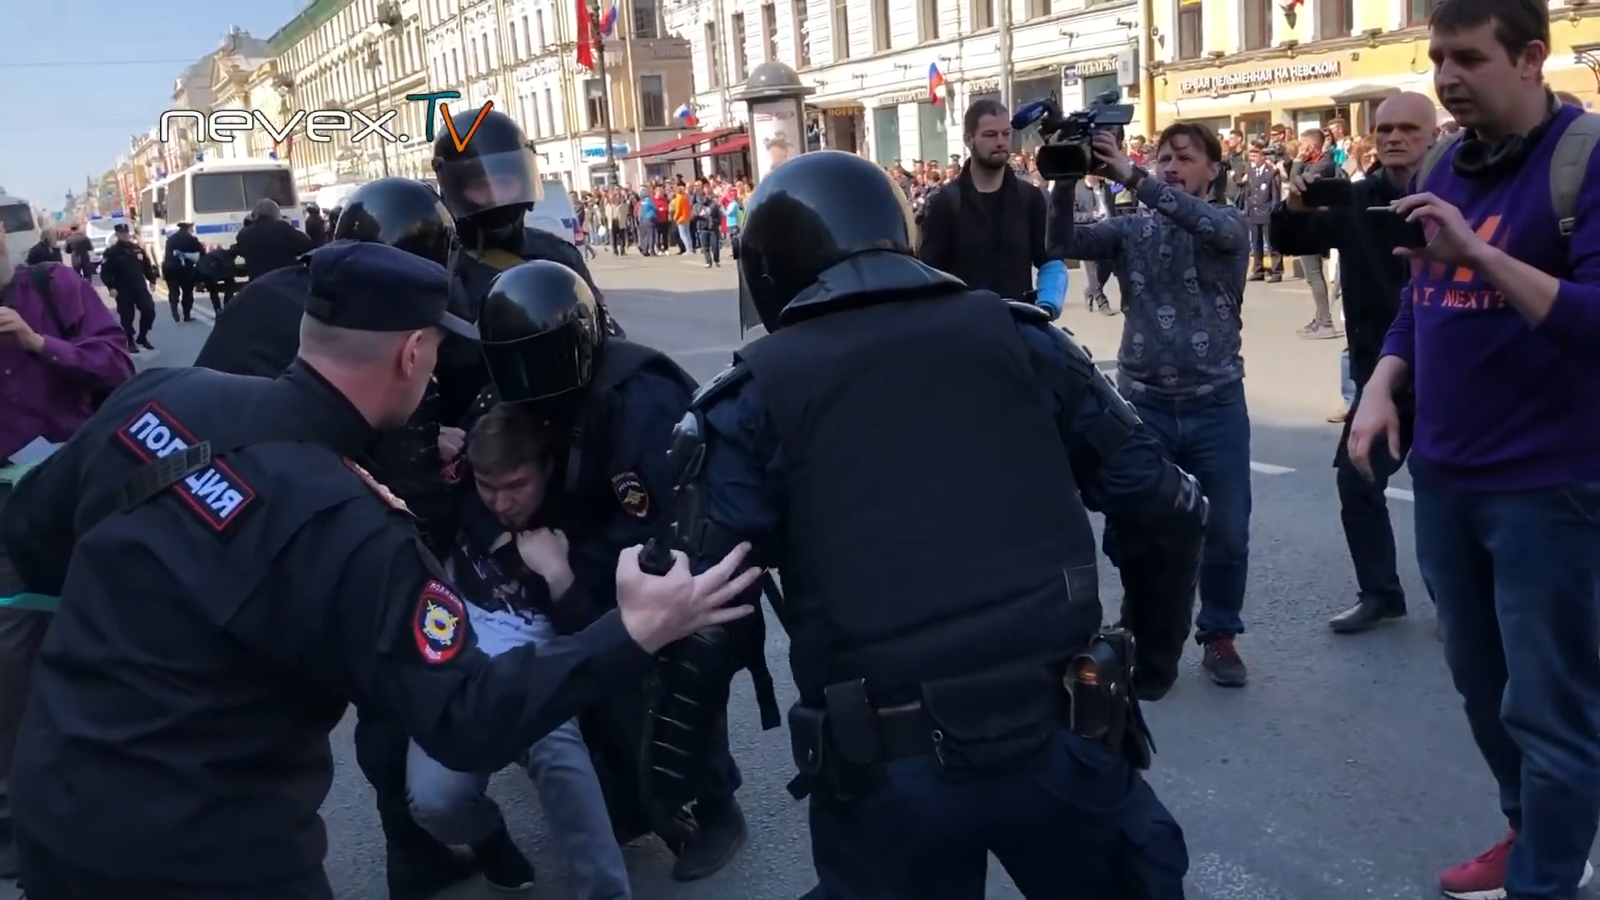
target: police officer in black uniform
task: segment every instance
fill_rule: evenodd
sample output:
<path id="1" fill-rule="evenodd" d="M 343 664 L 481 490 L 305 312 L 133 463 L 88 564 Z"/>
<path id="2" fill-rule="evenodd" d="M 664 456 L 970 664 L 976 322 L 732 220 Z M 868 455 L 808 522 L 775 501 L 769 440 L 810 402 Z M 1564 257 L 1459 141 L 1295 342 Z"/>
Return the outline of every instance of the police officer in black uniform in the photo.
<path id="1" fill-rule="evenodd" d="M 129 352 L 137 352 L 140 348 L 155 350 L 148 337 L 156 319 L 152 291 L 157 279 L 155 267 L 144 250 L 136 241 L 125 222 L 114 225 L 115 238 L 103 253 L 100 271 L 101 282 L 113 293 L 120 321 L 126 336 Z"/>
<path id="2" fill-rule="evenodd" d="M 406 762 L 409 740 L 399 721 L 364 708 L 354 730 L 357 761 L 376 792 L 379 817 L 386 840 L 386 868 L 390 900 L 423 900 L 474 873 L 471 864 L 434 839 L 412 819 L 406 793 Z M 300 321 L 311 295 L 311 275 L 306 265 L 276 270 L 250 282 L 215 325 L 194 365 L 232 374 L 278 377 L 295 360 L 300 346 Z M 404 427 L 380 434 L 359 460 L 409 506 L 424 544 L 440 558 L 447 556 L 458 525 L 455 479 L 442 463 L 438 448 L 441 426 L 437 380 L 431 380 L 423 400 Z M 454 222 L 434 192 L 423 183 L 401 178 L 385 178 L 367 184 L 351 195 L 335 233 L 335 240 L 382 243 L 447 267 L 455 244 Z M 466 347 L 468 360 L 477 356 L 476 344 L 447 341 L 446 354 L 458 343 Z"/>
<path id="3" fill-rule="evenodd" d="M 609 575 L 621 550 L 655 535 L 672 491 L 665 458 L 674 426 L 687 411 L 697 385 L 674 361 L 655 349 L 607 335 L 595 296 L 579 273 L 555 262 L 535 261 L 508 269 L 493 281 L 480 314 L 484 358 L 493 383 L 476 402 L 468 422 L 498 402 L 520 403 L 568 438 L 555 479 L 562 489 L 549 506 L 552 523 L 569 536 L 574 574 L 603 608 L 613 603 Z M 693 758 L 705 761 L 694 790 L 651 817 L 628 813 L 638 795 L 638 757 L 644 721 L 638 705 L 620 700 L 588 715 L 582 725 L 619 829 L 625 833 L 649 827 L 675 843 L 676 811 L 692 801 L 697 830 L 678 850 L 673 876 L 686 882 L 706 877 L 726 866 L 743 843 L 747 827 L 734 795 L 742 782 L 726 739 L 725 698 L 707 727 L 717 733 Z M 778 710 L 760 652 L 752 670 L 768 708 L 771 727 L 778 724 Z M 760 635 L 748 642 L 759 649 Z"/>
<path id="4" fill-rule="evenodd" d="M 488 111 L 470 110 L 453 115 L 452 126 L 436 137 L 432 165 L 445 206 L 455 217 L 464 252 L 455 269 L 464 281 L 474 313 L 488 293 L 490 283 L 501 272 L 528 260 L 551 260 L 577 271 L 603 309 L 603 297 L 576 247 L 554 235 L 526 224 L 525 215 L 543 196 L 536 155 L 522 130 L 510 117 L 491 107 Z M 443 414 L 451 421 L 461 418 L 487 380 L 481 362 L 474 361 L 459 371 L 452 365 L 441 366 L 440 375 L 443 390 Z M 608 313 L 604 313 L 608 331 L 616 336 L 623 334 Z M 465 149 L 458 147 L 455 136 L 473 134 Z"/>
<path id="5" fill-rule="evenodd" d="M 328 247 L 314 256 L 299 358 L 279 380 L 233 376 L 195 368 L 150 370 L 126 385 L 52 458 L 22 481 L 5 508 L 0 533 L 28 589 L 62 597 L 33 682 L 17 759 L 13 795 L 22 877 L 33 900 L 332 900 L 322 863 L 328 843 L 318 812 L 333 776 L 328 736 L 350 702 L 394 716 L 431 756 L 464 771 L 499 769 L 558 724 L 648 669 L 653 651 L 724 614 L 708 607 L 752 582 L 684 587 L 688 565 L 680 558 L 676 580 L 631 579 L 629 565 L 619 565 L 619 610 L 554 646 L 522 648 L 490 659 L 475 648 L 463 599 L 418 539 L 403 504 L 353 461 L 379 430 L 404 423 L 424 393 L 444 332 L 471 338 L 473 327 L 446 312 L 453 281 L 445 268 L 387 246 L 361 243 Z"/>
<path id="6" fill-rule="evenodd" d="M 701 390 L 679 438 L 703 433 L 703 466 L 679 490 L 679 539 L 702 565 L 741 540 L 754 542 L 753 558 L 780 570 L 785 596 L 779 608 L 800 699 L 788 716 L 798 775 L 790 790 L 809 799 L 817 896 L 833 900 L 982 899 L 988 851 L 995 854 L 1027 898 L 1180 899 L 1187 857 L 1181 831 L 1136 770 L 1148 764 L 1148 736 L 1127 683 L 1148 700 L 1170 688 L 1187 635 L 1206 507 L 1195 480 L 1175 467 L 1078 346 L 1032 304 L 1002 303 L 916 261 L 913 217 L 900 191 L 879 168 L 851 154 L 818 151 L 797 157 L 764 178 L 749 202 L 736 249 L 745 322 L 772 332 L 738 351 L 735 364 Z M 1125 578 L 1123 627 L 1103 634 L 1090 508 L 1107 514 L 1109 547 Z"/>

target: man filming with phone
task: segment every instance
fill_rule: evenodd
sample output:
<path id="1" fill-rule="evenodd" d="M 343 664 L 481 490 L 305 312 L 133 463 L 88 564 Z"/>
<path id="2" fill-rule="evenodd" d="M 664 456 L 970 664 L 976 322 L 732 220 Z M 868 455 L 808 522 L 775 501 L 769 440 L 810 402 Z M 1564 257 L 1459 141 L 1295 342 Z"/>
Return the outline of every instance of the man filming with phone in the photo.
<path id="1" fill-rule="evenodd" d="M 1600 178 L 1594 152 L 1600 119 L 1553 96 L 1542 71 L 1551 52 L 1550 14 L 1544 0 L 1443 0 L 1430 17 L 1429 49 L 1438 99 L 1462 130 L 1425 157 L 1412 194 L 1393 202 L 1392 209 L 1423 229 L 1422 246 L 1396 251 L 1413 262 L 1412 278 L 1352 423 L 1348 449 L 1351 462 L 1369 474 L 1379 445 L 1398 456 L 1403 424 L 1393 397 L 1410 381 L 1417 399 L 1412 469 L 1418 566 L 1435 602 L 1448 665 L 1475 740 L 1496 782 L 1509 832 L 1483 854 L 1440 874 L 1441 890 L 1450 897 L 1573 898 L 1594 871 L 1586 859 L 1600 825 L 1600 416 Z"/>
<path id="2" fill-rule="evenodd" d="M 1368 208 L 1383 208 L 1402 197 L 1437 135 L 1437 115 L 1432 99 L 1418 93 L 1402 93 L 1383 101 L 1376 113 L 1379 167 L 1358 182 L 1304 171 L 1291 178 L 1288 198 L 1273 210 L 1269 226 L 1276 249 L 1293 256 L 1319 256 L 1335 249 L 1341 254 L 1340 285 L 1345 305 L 1346 337 L 1357 394 L 1352 409 L 1360 407 L 1362 386 L 1377 365 L 1385 336 L 1396 315 L 1402 291 L 1411 276 L 1408 263 L 1394 255 L 1395 245 L 1385 230 L 1373 226 Z M 1400 451 L 1392 458 L 1385 447 L 1377 447 L 1370 462 L 1371 480 L 1356 470 L 1345 451 L 1351 417 L 1347 415 L 1334 462 L 1344 531 L 1359 589 L 1357 603 L 1329 620 L 1335 633 L 1359 633 L 1407 613 L 1397 567 L 1395 543 L 1384 491 L 1403 461 L 1410 437 L 1410 402 L 1402 402 Z"/>

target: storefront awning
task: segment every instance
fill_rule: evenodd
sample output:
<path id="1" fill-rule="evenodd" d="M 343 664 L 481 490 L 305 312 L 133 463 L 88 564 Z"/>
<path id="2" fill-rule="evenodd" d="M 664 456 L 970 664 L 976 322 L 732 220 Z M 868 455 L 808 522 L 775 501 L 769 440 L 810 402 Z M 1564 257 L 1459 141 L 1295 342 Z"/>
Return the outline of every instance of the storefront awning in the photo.
<path id="1" fill-rule="evenodd" d="M 1392 86 L 1367 84 L 1362 83 L 1330 95 L 1330 99 L 1337 105 L 1343 105 L 1373 100 L 1383 100 L 1401 93 L 1400 88 Z"/>
<path id="2" fill-rule="evenodd" d="M 626 160 L 641 159 L 655 161 L 654 157 L 661 157 L 678 151 L 691 149 L 702 143 L 713 141 L 738 132 L 737 127 L 713 131 L 699 132 L 641 148 L 620 158 Z"/>
<path id="3" fill-rule="evenodd" d="M 715 156 L 726 155 L 745 151 L 749 147 L 750 140 L 748 134 L 741 134 L 720 144 L 715 145 L 701 152 L 700 156 Z"/>

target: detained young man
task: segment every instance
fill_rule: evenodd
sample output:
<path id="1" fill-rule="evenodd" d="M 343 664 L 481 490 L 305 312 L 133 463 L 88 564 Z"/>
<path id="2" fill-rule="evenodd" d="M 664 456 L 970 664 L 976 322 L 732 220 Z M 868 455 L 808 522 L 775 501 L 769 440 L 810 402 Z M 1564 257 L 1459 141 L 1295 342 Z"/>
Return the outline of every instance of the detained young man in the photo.
<path id="1" fill-rule="evenodd" d="M 1202 125 L 1179 122 L 1165 128 L 1156 147 L 1154 174 L 1134 166 L 1111 133 L 1096 133 L 1092 145 L 1103 176 L 1128 188 L 1146 209 L 1143 214 L 1116 217 L 1091 225 L 1073 227 L 1071 215 L 1051 216 L 1050 253 L 1082 260 L 1110 260 L 1119 285 L 1125 317 L 1116 384 L 1179 465 L 1198 479 L 1212 505 L 1199 581 L 1200 610 L 1195 623 L 1205 673 L 1219 686 L 1244 686 L 1248 672 L 1234 642 L 1244 630 L 1242 611 L 1247 581 L 1249 521 L 1251 511 L 1250 424 L 1243 382 L 1240 315 L 1250 252 L 1250 227 L 1239 209 L 1209 203 L 1210 187 L 1221 165 L 1221 146 L 1214 132 Z M 1056 185 L 1051 196 L 1056 207 L 1070 210 L 1071 186 Z"/>
<path id="2" fill-rule="evenodd" d="M 1425 228 L 1426 247 L 1401 253 L 1413 259 L 1413 278 L 1351 426 L 1349 456 L 1369 471 L 1375 445 L 1399 449 L 1402 429 L 1392 396 L 1409 379 L 1417 395 L 1412 468 L 1418 565 L 1435 602 L 1447 661 L 1471 730 L 1496 784 L 1509 832 L 1484 853 L 1441 874 L 1441 889 L 1452 897 L 1570 900 L 1593 875 L 1587 857 L 1600 823 L 1600 415 L 1600 154 L 1592 155 L 1578 190 L 1570 235 L 1558 226 L 1551 196 L 1552 162 L 1560 137 L 1584 113 L 1551 95 L 1542 73 L 1551 45 L 1549 14 L 1542 0 L 1444 0 L 1431 17 L 1430 51 L 1438 97 L 1464 135 L 1394 209 Z"/>
<path id="3" fill-rule="evenodd" d="M 566 535 L 538 525 L 553 466 L 550 442 L 536 422 L 508 403 L 493 408 L 476 423 L 466 444 L 466 456 L 474 475 L 478 503 L 469 503 L 456 546 L 445 568 L 468 601 L 468 614 L 480 649 L 491 657 L 528 643 L 539 644 L 581 628 L 599 614 L 583 596 L 569 563 Z M 539 793 L 546 821 L 566 858 L 570 887 L 578 900 L 626 900 L 631 897 L 629 879 L 598 778 L 575 719 L 531 746 L 524 763 Z M 519 890 L 534 883 L 534 868 L 512 841 L 498 806 L 486 795 L 490 773 L 457 773 L 432 760 L 413 742 L 409 752 L 407 780 L 413 815 L 421 826 L 447 845 L 470 845 L 488 883 L 499 890 Z M 460 433 L 448 429 L 441 434 L 441 454 L 452 457 L 459 452 Z"/>

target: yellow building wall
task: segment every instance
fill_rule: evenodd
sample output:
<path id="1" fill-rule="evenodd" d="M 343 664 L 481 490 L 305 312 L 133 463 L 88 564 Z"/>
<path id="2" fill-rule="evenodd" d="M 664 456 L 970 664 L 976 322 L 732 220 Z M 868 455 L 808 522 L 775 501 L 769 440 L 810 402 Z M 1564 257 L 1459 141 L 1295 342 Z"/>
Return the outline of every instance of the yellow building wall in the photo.
<path id="1" fill-rule="evenodd" d="M 1204 30 L 1207 58 L 1174 62 L 1177 2 L 1154 0 L 1152 23 L 1167 43 L 1156 48 L 1153 81 L 1157 120 L 1150 133 L 1176 120 L 1259 122 L 1264 116 L 1274 123 L 1295 124 L 1295 114 L 1338 107 L 1359 133 L 1368 130 L 1378 99 L 1396 90 L 1414 90 L 1433 95 L 1426 27 L 1395 29 L 1397 14 L 1393 0 L 1356 0 L 1354 24 L 1358 36 L 1307 42 L 1315 25 L 1315 0 L 1301 8 L 1294 27 L 1287 24 L 1278 4 L 1274 2 L 1273 48 L 1240 52 L 1239 0 L 1204 0 Z M 1600 8 L 1566 6 L 1558 1 L 1552 11 L 1552 45 L 1545 76 L 1553 89 L 1577 94 L 1591 109 L 1600 110 Z M 1579 63 L 1575 54 L 1592 47 L 1591 64 Z M 1305 72 L 1329 72 L 1335 63 L 1339 71 L 1333 75 L 1309 75 Z M 1207 91 L 1198 87 L 1208 77 L 1214 86 Z M 1286 40 L 1303 42 L 1292 48 L 1281 46 Z"/>

